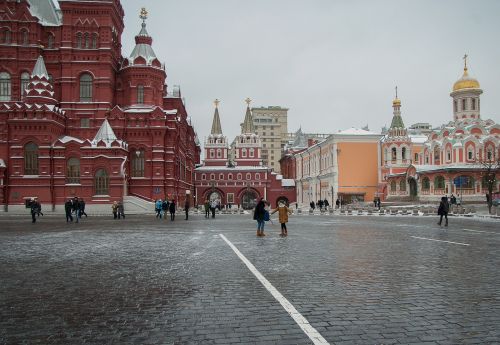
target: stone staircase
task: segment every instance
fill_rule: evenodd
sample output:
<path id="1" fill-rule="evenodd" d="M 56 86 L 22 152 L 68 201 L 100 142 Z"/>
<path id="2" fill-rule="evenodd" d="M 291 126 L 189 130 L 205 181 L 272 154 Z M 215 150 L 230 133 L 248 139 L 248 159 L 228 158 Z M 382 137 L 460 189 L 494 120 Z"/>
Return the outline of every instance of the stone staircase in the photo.
<path id="1" fill-rule="evenodd" d="M 124 206 L 125 214 L 155 214 L 155 209 L 154 202 L 145 200 L 141 198 L 134 196 L 124 196 L 123 200 Z"/>

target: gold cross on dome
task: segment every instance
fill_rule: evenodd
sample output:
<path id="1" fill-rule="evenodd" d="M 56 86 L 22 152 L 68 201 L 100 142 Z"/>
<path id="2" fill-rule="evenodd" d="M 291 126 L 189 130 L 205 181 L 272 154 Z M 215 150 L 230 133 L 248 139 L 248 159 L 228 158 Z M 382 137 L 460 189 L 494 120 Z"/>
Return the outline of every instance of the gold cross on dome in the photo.
<path id="1" fill-rule="evenodd" d="M 215 99 L 214 102 L 215 107 L 217 108 L 220 102 L 218 99 Z"/>
<path id="2" fill-rule="evenodd" d="M 248 106 L 250 104 L 252 100 L 251 99 L 247 97 L 245 100 L 245 101 L 247 104 Z"/>
<path id="3" fill-rule="evenodd" d="M 139 18 L 140 17 L 144 22 L 147 19 L 148 15 L 148 13 L 145 7 L 142 7 L 141 10 Z"/>
<path id="4" fill-rule="evenodd" d="M 463 58 L 464 60 L 464 67 L 466 70 L 467 66 L 467 60 L 468 56 L 466 53 Z"/>

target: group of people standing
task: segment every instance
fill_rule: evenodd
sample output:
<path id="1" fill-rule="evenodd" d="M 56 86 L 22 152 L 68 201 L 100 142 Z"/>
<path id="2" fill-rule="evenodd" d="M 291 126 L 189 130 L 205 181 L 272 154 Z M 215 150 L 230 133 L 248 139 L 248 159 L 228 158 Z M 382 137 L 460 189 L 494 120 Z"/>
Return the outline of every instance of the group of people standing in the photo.
<path id="1" fill-rule="evenodd" d="M 310 203 L 310 207 L 313 211 L 316 207 L 317 206 L 320 210 L 327 209 L 328 209 L 329 205 L 329 203 L 327 199 L 323 199 L 325 200 L 318 200 L 316 204 L 314 201 L 311 201 Z"/>
<path id="2" fill-rule="evenodd" d="M 173 221 L 175 220 L 175 214 L 177 209 L 177 205 L 175 199 L 169 200 L 167 199 L 163 200 L 159 199 L 155 201 L 155 208 L 156 218 L 161 219 L 163 216 L 166 220 L 167 215 L 167 211 L 170 215 L 170 220 Z M 189 199 L 186 198 L 184 205 L 185 216 L 185 220 L 188 220 L 190 205 Z"/>
<path id="3" fill-rule="evenodd" d="M 205 218 L 210 218 L 210 213 L 212 218 L 215 218 L 215 213 L 216 209 L 220 207 L 220 204 L 218 200 L 217 199 L 213 199 L 211 200 L 207 199 L 204 204 L 205 216 Z"/>
<path id="4" fill-rule="evenodd" d="M 73 212 L 74 214 L 76 219 L 76 223 L 78 223 L 82 216 L 83 215 L 87 216 L 85 209 L 86 204 L 83 198 L 74 197 L 67 200 L 64 205 L 65 209 L 66 219 L 67 222 L 73 222 Z"/>
<path id="5" fill-rule="evenodd" d="M 125 219 L 124 206 L 122 201 L 116 202 L 118 201 L 114 201 L 112 205 L 112 211 L 114 219 L 121 219 L 121 218 Z"/>
<path id="6" fill-rule="evenodd" d="M 266 221 L 270 221 L 270 215 L 279 212 L 279 220 L 281 227 L 281 237 L 286 237 L 288 234 L 286 223 L 288 222 L 288 218 L 289 214 L 292 214 L 292 211 L 284 202 L 280 201 L 278 205 L 274 210 L 270 210 L 270 203 L 262 198 L 257 204 L 254 211 L 253 219 L 257 221 L 257 236 L 261 237 L 265 236 L 264 229 Z"/>

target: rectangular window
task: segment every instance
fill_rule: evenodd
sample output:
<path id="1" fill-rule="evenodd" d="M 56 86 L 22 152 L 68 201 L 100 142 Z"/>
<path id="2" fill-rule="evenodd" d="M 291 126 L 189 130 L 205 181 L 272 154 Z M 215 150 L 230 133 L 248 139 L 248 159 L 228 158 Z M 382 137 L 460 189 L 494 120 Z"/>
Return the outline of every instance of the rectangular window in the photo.
<path id="1" fill-rule="evenodd" d="M 227 203 L 231 204 L 234 203 L 234 193 L 227 193 Z"/>
<path id="2" fill-rule="evenodd" d="M 462 110 L 466 110 L 466 99 L 462 99 Z"/>
<path id="3" fill-rule="evenodd" d="M 144 102 L 144 86 L 142 85 L 138 85 L 137 90 L 137 103 L 139 104 L 143 104 Z"/>
<path id="4" fill-rule="evenodd" d="M 476 99 L 473 99 L 471 100 L 472 110 L 476 110 Z"/>
<path id="5" fill-rule="evenodd" d="M 83 128 L 90 128 L 90 119 L 88 118 L 81 118 L 80 121 L 80 127 Z"/>

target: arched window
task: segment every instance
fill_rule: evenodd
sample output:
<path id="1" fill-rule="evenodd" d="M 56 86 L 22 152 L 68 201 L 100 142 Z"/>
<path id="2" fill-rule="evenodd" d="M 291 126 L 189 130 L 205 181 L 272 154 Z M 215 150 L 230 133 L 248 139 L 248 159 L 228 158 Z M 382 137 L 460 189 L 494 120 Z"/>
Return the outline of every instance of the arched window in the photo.
<path id="1" fill-rule="evenodd" d="M 396 161 L 397 157 L 397 151 L 395 147 L 394 146 L 391 150 L 391 161 L 394 162 Z"/>
<path id="2" fill-rule="evenodd" d="M 462 110 L 466 110 L 466 99 L 462 99 Z"/>
<path id="3" fill-rule="evenodd" d="M 246 173 L 246 180 L 250 180 L 251 178 L 251 174 L 250 173 Z"/>
<path id="4" fill-rule="evenodd" d="M 471 108 L 472 110 L 476 110 L 476 99 L 472 98 L 474 99 L 471 99 Z"/>
<path id="5" fill-rule="evenodd" d="M 490 146 L 487 150 L 486 155 L 486 157 L 488 161 L 492 161 L 494 158 L 493 150 Z"/>
<path id="6" fill-rule="evenodd" d="M 89 33 L 85 33 L 84 36 L 84 47 L 85 49 L 89 49 L 90 47 L 90 37 Z"/>
<path id="7" fill-rule="evenodd" d="M 210 149 L 210 158 L 214 158 L 215 156 L 215 154 L 214 149 Z"/>
<path id="8" fill-rule="evenodd" d="M 82 48 L 82 33 L 80 32 L 79 31 L 76 35 L 76 48 Z"/>
<path id="9" fill-rule="evenodd" d="M 100 169 L 96 172 L 95 177 L 95 194 L 98 195 L 108 195 L 109 193 L 109 177 L 107 173 L 104 169 Z"/>
<path id="10" fill-rule="evenodd" d="M 249 150 L 249 157 L 252 157 L 253 159 L 254 155 L 254 150 L 255 149 L 251 148 Z"/>
<path id="11" fill-rule="evenodd" d="M 133 177 L 144 177 L 145 155 L 144 150 L 136 150 L 136 151 L 132 153 L 132 157 L 131 162 L 132 162 L 131 175 Z"/>
<path id="12" fill-rule="evenodd" d="M 96 33 L 93 33 L 92 36 L 92 40 L 91 45 L 92 49 L 97 49 L 97 38 L 98 38 Z"/>
<path id="13" fill-rule="evenodd" d="M 418 157 L 418 153 L 415 153 L 414 160 L 414 161 L 417 165 L 419 161 Z"/>
<path id="14" fill-rule="evenodd" d="M 468 160 L 473 160 L 474 155 L 474 151 L 472 147 L 470 147 L 467 152 L 467 156 Z"/>
<path id="15" fill-rule="evenodd" d="M 91 102 L 92 100 L 92 96 L 93 82 L 92 77 L 90 74 L 86 73 L 81 75 L 80 80 L 80 101 L 83 102 Z"/>
<path id="16" fill-rule="evenodd" d="M 35 143 L 31 142 L 27 144 L 26 144 L 24 148 L 24 174 L 27 175 L 38 175 L 39 173 L 38 162 L 38 147 Z"/>
<path id="17" fill-rule="evenodd" d="M 202 174 L 201 177 L 202 180 L 206 180 L 206 174 Z"/>
<path id="18" fill-rule="evenodd" d="M 474 178 L 470 176 L 463 175 L 456 178 L 459 182 L 460 183 L 459 187 L 463 189 L 473 189 L 474 187 Z"/>
<path id="19" fill-rule="evenodd" d="M 406 181 L 405 179 L 401 179 L 400 182 L 400 191 L 406 191 Z"/>
<path id="20" fill-rule="evenodd" d="M 439 164 L 440 162 L 440 151 L 438 147 L 435 147 L 434 152 L 434 164 Z"/>
<path id="21" fill-rule="evenodd" d="M 219 175 L 219 180 L 224 180 L 224 175 L 225 174 L 221 173 Z"/>
<path id="22" fill-rule="evenodd" d="M 242 180 L 242 175 L 243 174 L 239 173 L 237 175 L 237 180 Z"/>
<path id="23" fill-rule="evenodd" d="M 391 187 L 391 191 L 396 191 L 396 181 L 392 180 L 390 185 Z"/>
<path id="24" fill-rule="evenodd" d="M 439 175 L 435 177 L 434 182 L 434 189 L 444 189 L 445 187 L 445 181 L 443 176 Z"/>
<path id="25" fill-rule="evenodd" d="M 258 180 L 260 180 L 260 174 L 258 173 L 255 174 L 255 179 Z"/>
<path id="26" fill-rule="evenodd" d="M 49 49 L 53 49 L 54 47 L 54 35 L 49 33 L 47 39 L 47 48 Z"/>
<path id="27" fill-rule="evenodd" d="M 222 153 L 221 149 L 217 149 L 217 158 L 221 158 L 222 157 Z"/>
<path id="28" fill-rule="evenodd" d="M 143 104 L 144 102 L 144 86 L 142 85 L 138 85 L 137 88 L 137 104 Z"/>
<path id="29" fill-rule="evenodd" d="M 24 29 L 20 31 L 20 41 L 21 45 L 28 45 L 29 43 L 29 32 L 25 29 Z"/>
<path id="30" fill-rule="evenodd" d="M 215 180 L 215 174 L 211 173 L 213 174 L 210 174 L 210 180 L 213 180 L 211 181 Z"/>
<path id="31" fill-rule="evenodd" d="M 429 190 L 430 188 L 430 179 L 427 177 L 423 177 L 422 182 L 422 190 Z"/>
<path id="32" fill-rule="evenodd" d="M 3 30 L 3 35 L 2 39 L 3 43 L 8 44 L 12 43 L 11 42 L 11 32 L 9 28 Z"/>
<path id="33" fill-rule="evenodd" d="M 234 174 L 230 173 L 228 175 L 228 180 L 232 181 L 231 180 L 233 179 L 233 175 Z"/>
<path id="34" fill-rule="evenodd" d="M 76 184 L 80 183 L 80 160 L 77 158 L 70 158 L 67 163 L 67 170 L 66 183 L 72 184 Z"/>
<path id="35" fill-rule="evenodd" d="M 406 160 L 406 149 L 407 148 L 403 147 L 401 152 L 402 156 L 402 160 Z"/>
<path id="36" fill-rule="evenodd" d="M 5 72 L 1 72 L 0 75 L 0 101 L 10 101 L 11 99 L 11 79 L 10 74 Z"/>
<path id="37" fill-rule="evenodd" d="M 21 87 L 20 94 L 21 98 L 25 93 L 27 88 L 30 80 L 30 75 L 28 72 L 24 72 L 21 74 L 20 85 Z"/>
<path id="38" fill-rule="evenodd" d="M 452 158 L 451 151 L 450 149 L 447 149 L 446 153 L 447 157 L 447 161 L 450 162 L 451 162 Z"/>
<path id="39" fill-rule="evenodd" d="M 248 149 L 244 148 L 242 150 L 242 157 L 245 158 L 247 157 L 247 150 Z"/>

